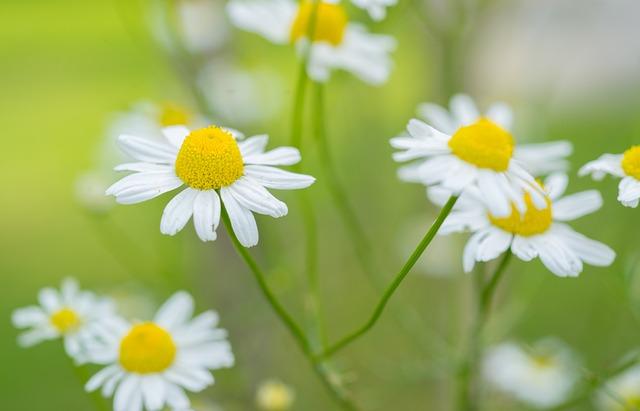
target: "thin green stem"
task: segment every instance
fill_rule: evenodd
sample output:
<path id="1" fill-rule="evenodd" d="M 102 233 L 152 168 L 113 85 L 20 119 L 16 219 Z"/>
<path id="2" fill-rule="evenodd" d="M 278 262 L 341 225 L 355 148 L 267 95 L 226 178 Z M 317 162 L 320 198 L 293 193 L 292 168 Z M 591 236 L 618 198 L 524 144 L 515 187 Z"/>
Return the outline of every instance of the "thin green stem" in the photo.
<path id="1" fill-rule="evenodd" d="M 318 361 L 313 357 L 311 346 L 301 327 L 294 320 L 271 291 L 267 283 L 265 275 L 247 250 L 240 243 L 232 229 L 228 214 L 223 210 L 222 217 L 229 236 L 237 252 L 249 268 L 260 289 L 261 292 L 277 316 L 285 326 L 293 337 L 312 367 L 314 371 L 334 400 L 344 409 L 348 411 L 358 411 L 357 406 L 349 399 L 348 395 L 341 386 L 334 381 L 326 370 L 326 366 L 324 362 Z"/>
<path id="2" fill-rule="evenodd" d="M 315 86 L 314 105 L 314 132 L 320 158 L 320 162 L 332 199 L 340 214 L 351 240 L 354 245 L 359 261 L 367 275 L 372 275 L 373 271 L 371 255 L 371 248 L 365 232 L 360 223 L 357 215 L 351 205 L 348 197 L 340 181 L 333 158 L 331 154 L 327 138 L 325 119 L 324 87 L 320 84 L 316 82 Z"/>
<path id="3" fill-rule="evenodd" d="M 439 229 L 453 208 L 458 198 L 457 196 L 451 196 L 430 228 L 411 255 L 389 285 L 382 296 L 369 319 L 360 327 L 352 333 L 346 336 L 328 348 L 316 355 L 318 359 L 326 358 L 331 356 L 362 336 L 374 326 L 383 312 L 388 302 L 397 289 L 436 235 Z"/>
<path id="4" fill-rule="evenodd" d="M 488 319 L 490 310 L 497 286 L 503 275 L 512 257 L 512 252 L 508 250 L 498 265 L 487 283 L 484 284 L 482 276 L 478 276 L 474 281 L 475 285 L 477 302 L 477 310 L 475 322 L 472 328 L 466 358 L 461 367 L 459 373 L 459 410 L 464 411 L 474 411 L 480 409 L 480 402 L 479 397 L 481 389 L 476 378 L 477 368 L 479 360 L 482 356 L 482 333 L 485 325 Z"/>

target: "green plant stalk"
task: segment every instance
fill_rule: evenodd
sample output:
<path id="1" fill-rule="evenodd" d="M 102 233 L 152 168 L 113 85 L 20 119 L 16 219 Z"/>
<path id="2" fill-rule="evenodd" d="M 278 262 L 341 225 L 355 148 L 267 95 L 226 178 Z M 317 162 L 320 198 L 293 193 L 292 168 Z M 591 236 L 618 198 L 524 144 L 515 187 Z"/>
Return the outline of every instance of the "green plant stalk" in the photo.
<path id="1" fill-rule="evenodd" d="M 236 251 L 248 267 L 257 283 L 262 294 L 278 317 L 288 330 L 311 365 L 315 373 L 320 379 L 322 383 L 335 401 L 344 409 L 350 411 L 357 411 L 358 409 L 354 403 L 352 403 L 347 394 L 342 388 L 333 382 L 327 372 L 323 362 L 315 360 L 312 352 L 312 348 L 302 329 L 295 321 L 282 305 L 277 298 L 271 291 L 268 285 L 264 274 L 250 254 L 247 249 L 242 246 L 233 231 L 227 212 L 223 208 L 222 217 L 227 231 Z"/>
<path id="2" fill-rule="evenodd" d="M 403 266 L 390 283 L 379 301 L 369 319 L 360 327 L 350 334 L 344 337 L 334 344 L 316 355 L 316 358 L 321 359 L 330 357 L 369 331 L 376 323 L 380 317 L 390 299 L 423 253 L 427 248 L 437 233 L 439 229 L 453 208 L 458 198 L 457 196 L 451 196 L 430 228 Z"/>
<path id="3" fill-rule="evenodd" d="M 508 250 L 498 265 L 487 283 L 483 284 L 482 277 L 475 280 L 477 295 L 477 311 L 475 320 L 470 337 L 466 358 L 461 367 L 459 373 L 459 410 L 464 411 L 474 411 L 480 409 L 480 402 L 479 398 L 480 388 L 476 379 L 477 369 L 479 360 L 482 356 L 482 333 L 485 325 L 488 319 L 495 291 L 512 257 L 512 252 Z"/>

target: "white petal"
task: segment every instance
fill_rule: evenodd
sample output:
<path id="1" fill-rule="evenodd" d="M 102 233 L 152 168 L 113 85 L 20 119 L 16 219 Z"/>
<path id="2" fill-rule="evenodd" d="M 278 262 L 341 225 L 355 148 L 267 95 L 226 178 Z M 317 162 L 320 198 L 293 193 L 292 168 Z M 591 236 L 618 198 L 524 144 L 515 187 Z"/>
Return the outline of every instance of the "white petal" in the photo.
<path id="1" fill-rule="evenodd" d="M 30 327 L 45 323 L 50 319 L 41 308 L 37 306 L 30 306 L 24 308 L 16 309 L 12 314 L 12 322 L 15 327 L 19 328 L 23 328 Z"/>
<path id="2" fill-rule="evenodd" d="M 451 112 L 456 120 L 462 125 L 469 125 L 474 123 L 480 118 L 480 114 L 473 100 L 470 96 L 463 94 L 459 94 L 452 97 L 450 103 Z"/>
<path id="3" fill-rule="evenodd" d="M 114 411 L 137 411 L 139 407 L 136 410 L 135 406 L 141 401 L 140 382 L 139 377 L 132 375 L 128 375 L 117 388 L 114 399 Z"/>
<path id="4" fill-rule="evenodd" d="M 501 230 L 497 229 L 489 229 L 487 235 L 483 237 L 481 241 L 478 244 L 476 252 L 476 260 L 486 262 L 495 259 L 509 248 L 512 240 L 512 235 Z"/>
<path id="5" fill-rule="evenodd" d="M 521 162 L 528 171 L 535 176 L 537 176 L 554 172 L 566 171 L 569 167 L 569 163 L 566 158 L 573 152 L 573 145 L 568 141 L 554 141 L 554 142 L 520 145 L 516 147 L 514 154 L 514 158 Z"/>
<path id="6" fill-rule="evenodd" d="M 170 330 L 185 323 L 192 317 L 194 308 L 194 302 L 192 297 L 188 292 L 180 291 L 172 295 L 160 308 L 154 318 L 154 322 L 166 329 Z"/>
<path id="7" fill-rule="evenodd" d="M 167 402 L 173 410 L 186 410 L 190 408 L 190 402 L 188 398 L 182 389 L 177 385 L 166 381 L 165 384 L 166 390 Z"/>
<path id="8" fill-rule="evenodd" d="M 183 387 L 192 392 L 198 392 L 202 390 L 213 383 L 213 376 L 206 370 L 193 367 L 188 368 L 184 367 L 175 367 L 165 372 L 165 377 L 170 381 Z"/>
<path id="9" fill-rule="evenodd" d="M 255 219 L 251 211 L 240 205 L 235 199 L 233 195 L 227 187 L 223 187 L 220 191 L 221 196 L 225 209 L 228 214 L 233 230 L 239 241 L 243 246 L 248 247 L 254 246 L 258 243 L 259 237 L 258 231 Z"/>
<path id="10" fill-rule="evenodd" d="M 548 195 L 551 200 L 555 200 L 559 198 L 563 195 L 565 191 L 568 184 L 568 176 L 563 173 L 554 173 L 545 179 L 544 184 L 544 188 Z"/>
<path id="11" fill-rule="evenodd" d="M 605 154 L 597 159 L 588 163 L 581 167 L 578 174 L 579 176 L 590 175 L 596 180 L 601 180 L 607 174 L 619 177 L 624 177 L 625 174 L 622 168 L 621 163 L 623 156 L 622 154 Z"/>
<path id="12" fill-rule="evenodd" d="M 279 200 L 272 195 L 263 187 L 256 182 L 246 178 L 242 177 L 229 186 L 228 190 L 234 197 L 240 205 L 256 213 L 267 215 L 277 218 L 284 216 L 288 213 L 288 209 L 285 203 Z"/>
<path id="13" fill-rule="evenodd" d="M 118 373 L 119 369 L 118 365 L 111 365 L 104 368 L 92 376 L 89 380 L 85 385 L 85 390 L 89 392 L 93 392 L 103 385 L 106 381 Z"/>
<path id="14" fill-rule="evenodd" d="M 180 149 L 186 137 L 190 134 L 190 130 L 186 126 L 182 125 L 177 125 L 173 126 L 162 128 L 162 132 L 165 137 L 175 148 Z"/>
<path id="15" fill-rule="evenodd" d="M 242 158 L 245 164 L 274 165 L 284 166 L 297 164 L 301 159 L 300 153 L 298 149 L 291 147 L 281 147 L 262 153 L 252 154 Z"/>
<path id="16" fill-rule="evenodd" d="M 516 235 L 511 245 L 511 251 L 519 258 L 524 261 L 530 261 L 539 255 L 537 250 L 533 244 L 529 241 L 527 237 L 520 236 Z"/>
<path id="17" fill-rule="evenodd" d="M 490 231 L 489 229 L 486 230 L 478 231 L 471 236 L 465 246 L 463 253 L 463 268 L 465 272 L 471 272 L 474 266 L 476 261 L 477 249 L 480 242 L 487 236 Z"/>
<path id="18" fill-rule="evenodd" d="M 502 189 L 499 181 L 500 175 L 494 172 L 480 169 L 478 172 L 478 189 L 484 194 L 486 203 L 492 215 L 496 217 L 507 217 L 512 213 L 511 203 Z"/>
<path id="19" fill-rule="evenodd" d="M 132 204 L 142 202 L 156 197 L 181 186 L 184 183 L 177 177 L 173 171 L 167 172 L 148 172 L 136 173 L 125 177 L 107 189 L 106 194 L 115 196 L 118 203 L 125 204 Z"/>
<path id="20" fill-rule="evenodd" d="M 199 238 L 203 241 L 214 241 L 217 237 L 216 230 L 219 223 L 221 212 L 221 206 L 219 197 L 215 190 L 199 192 L 193 204 L 193 208 L 194 226 Z"/>
<path id="21" fill-rule="evenodd" d="M 629 176 L 622 179 L 619 184 L 618 200 L 626 206 L 633 206 L 633 204 L 637 204 L 638 200 L 640 197 L 640 181 L 634 178 Z"/>
<path id="22" fill-rule="evenodd" d="M 513 122 L 513 113 L 510 107 L 505 103 L 499 102 L 491 105 L 487 111 L 486 116 L 495 123 L 507 130 L 511 130 Z"/>
<path id="23" fill-rule="evenodd" d="M 264 152 L 268 143 L 269 135 L 256 135 L 238 143 L 241 154 L 243 158 L 250 155 L 255 154 L 260 154 Z"/>
<path id="24" fill-rule="evenodd" d="M 538 254 L 543 264 L 553 273 L 561 277 L 575 277 L 581 272 L 583 267 L 581 259 L 559 238 L 550 232 L 546 234 L 540 235 L 530 238 L 538 251 Z"/>
<path id="25" fill-rule="evenodd" d="M 418 106 L 418 114 L 440 131 L 447 134 L 451 134 L 455 133 L 459 126 L 451 118 L 447 110 L 439 105 L 430 103 L 424 103 Z"/>
<path id="26" fill-rule="evenodd" d="M 59 293 L 53 288 L 48 287 L 41 290 L 38 295 L 38 299 L 40 304 L 45 310 L 47 312 L 51 314 L 63 307 L 62 306 L 62 302 Z"/>
<path id="27" fill-rule="evenodd" d="M 177 153 L 177 149 L 168 144 L 139 137 L 127 135 L 121 135 L 118 139 L 121 148 L 124 152 L 138 161 L 163 164 L 171 164 L 175 161 Z"/>
<path id="28" fill-rule="evenodd" d="M 592 213 L 601 208 L 602 204 L 602 198 L 600 193 L 595 190 L 589 190 L 564 197 L 554 202 L 552 206 L 553 208 L 553 219 L 561 221 L 570 221 Z"/>
<path id="29" fill-rule="evenodd" d="M 174 235 L 183 229 L 193 214 L 195 200 L 199 193 L 199 191 L 188 188 L 179 193 L 169 201 L 163 212 L 160 225 L 160 232 L 167 235 Z"/>
<path id="30" fill-rule="evenodd" d="M 144 405 L 148 411 L 153 411 L 160 410 L 163 408 L 165 401 L 165 384 L 162 378 L 158 375 L 152 375 L 144 376 L 141 380 L 141 389 Z"/>
<path id="31" fill-rule="evenodd" d="M 297 10 L 297 6 L 293 1 L 287 0 L 272 0 L 268 1 L 260 0 L 255 1 L 247 0 L 233 0 L 227 4 L 227 13 L 233 24 L 241 29 L 258 34 L 264 37 L 268 40 L 276 44 L 287 44 L 290 40 L 290 34 L 291 26 Z"/>
<path id="32" fill-rule="evenodd" d="M 142 162 L 138 162 L 136 163 L 127 163 L 119 165 L 113 168 L 116 171 L 121 171 L 144 172 L 169 172 L 174 169 L 172 166 L 163 164 L 157 164 Z"/>
<path id="33" fill-rule="evenodd" d="M 562 238 L 576 254 L 581 259 L 588 264 L 602 267 L 611 265 L 615 259 L 616 253 L 608 246 L 600 242 L 591 239 L 575 231 L 565 224 L 554 224 L 553 228 L 554 232 L 561 236 Z"/>
<path id="34" fill-rule="evenodd" d="M 282 170 L 271 166 L 255 165 L 247 165 L 244 169 L 245 176 L 249 177 L 263 186 L 268 188 L 279 189 L 300 189 L 308 187 L 315 182 L 315 178 L 311 176 Z"/>
<path id="35" fill-rule="evenodd" d="M 30 347 L 43 341 L 50 340 L 59 337 L 59 333 L 53 327 L 47 326 L 39 327 L 19 335 L 18 338 L 18 344 L 22 347 Z"/>

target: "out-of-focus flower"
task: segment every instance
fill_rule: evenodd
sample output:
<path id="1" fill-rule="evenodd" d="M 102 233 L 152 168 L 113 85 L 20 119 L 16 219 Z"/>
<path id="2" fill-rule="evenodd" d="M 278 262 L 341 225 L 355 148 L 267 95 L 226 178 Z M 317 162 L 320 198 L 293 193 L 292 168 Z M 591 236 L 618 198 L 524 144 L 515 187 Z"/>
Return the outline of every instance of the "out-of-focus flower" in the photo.
<path id="1" fill-rule="evenodd" d="M 483 370 L 483 377 L 496 388 L 531 406 L 538 408 L 549 408 L 557 405 L 567 399 L 579 378 L 579 363 L 570 348 L 560 341 L 555 339 L 544 339 L 527 349 L 520 345 L 512 342 L 503 343 L 488 350 L 484 359 Z"/>
<path id="2" fill-rule="evenodd" d="M 636 366 L 609 380 L 605 385 L 604 390 L 599 390 L 596 396 L 596 404 L 599 410 L 604 411 L 626 411 L 640 408 L 640 366 Z"/>
<path id="3" fill-rule="evenodd" d="M 223 411 L 223 408 L 218 404 L 210 400 L 206 399 L 197 398 L 192 401 L 191 407 L 193 411 Z"/>
<path id="4" fill-rule="evenodd" d="M 190 401 L 184 390 L 199 392 L 215 382 L 210 371 L 233 366 L 234 359 L 225 330 L 217 328 L 218 316 L 214 311 L 207 311 L 193 318 L 194 303 L 192 298 L 187 292 L 177 292 L 158 311 L 152 321 L 133 323 L 117 318 L 103 324 L 96 334 L 97 340 L 88 349 L 88 357 L 92 363 L 108 365 L 93 376 L 86 384 L 87 391 L 94 391 L 101 387 L 104 397 L 114 396 L 114 411 L 160 410 L 166 406 L 174 410 L 190 410 Z"/>
<path id="5" fill-rule="evenodd" d="M 285 384 L 277 380 L 267 380 L 259 385 L 256 395 L 256 403 L 259 409 L 266 411 L 284 411 L 290 409 L 291 406 L 295 398 L 295 394 L 291 388 Z"/>
<path id="6" fill-rule="evenodd" d="M 272 166 L 295 165 L 301 158 L 299 151 L 292 147 L 282 147 L 265 152 L 268 141 L 268 135 L 261 135 L 238 141 L 228 129 L 212 126 L 192 131 L 182 125 L 163 129 L 166 140 L 161 142 L 124 134 L 119 139 L 122 149 L 139 162 L 119 165 L 116 170 L 133 172 L 110 187 L 105 194 L 115 196 L 118 203 L 133 204 L 146 201 L 185 185 L 186 189 L 177 194 L 167 205 L 163 213 L 160 230 L 163 234 L 174 235 L 184 227 L 192 216 L 197 234 L 202 241 L 212 241 L 217 238 L 216 231 L 222 211 L 221 200 L 236 235 L 243 246 L 248 247 L 257 245 L 259 236 L 253 212 L 278 218 L 287 214 L 288 206 L 268 192 L 266 188 L 281 189 L 299 189 L 308 187 L 315 181 L 313 177 L 282 170 Z"/>
<path id="7" fill-rule="evenodd" d="M 108 294 L 109 298 L 114 301 L 118 309 L 118 314 L 126 318 L 149 318 L 153 316 L 157 307 L 156 302 L 150 293 L 148 288 L 136 283 L 132 284 L 128 283 L 117 288 L 110 290 Z M 104 192 L 101 194 L 104 196 Z"/>
<path id="8" fill-rule="evenodd" d="M 386 8 L 393 6 L 397 4 L 397 0 L 351 0 L 353 4 L 362 9 L 366 9 L 371 18 L 377 21 L 383 20 L 386 16 Z"/>
<path id="9" fill-rule="evenodd" d="M 392 37 L 384 35 L 375 35 L 368 32 L 365 27 L 354 23 L 350 23 L 345 10 L 341 4 L 323 1 L 316 5 L 308 0 L 299 4 L 291 0 L 232 0 L 227 7 L 228 14 L 233 24 L 241 29 L 258 34 L 276 44 L 295 44 L 300 54 L 304 54 L 308 44 L 307 34 L 310 29 L 315 27 L 308 64 L 308 74 L 314 81 L 327 82 L 333 69 L 342 69 L 350 72 L 366 82 L 377 85 L 386 83 L 393 65 L 389 55 L 395 48 L 395 41 Z M 310 27 L 311 17 L 316 16 L 315 25 Z"/>
<path id="10" fill-rule="evenodd" d="M 618 201 L 625 206 L 635 208 L 640 202 L 640 146 L 633 146 L 627 150 L 622 154 L 605 154 L 596 160 L 588 163 L 579 170 L 579 176 L 590 175 L 595 179 L 599 180 L 603 179 L 606 174 L 622 178 L 619 184 Z"/>
<path id="11" fill-rule="evenodd" d="M 211 61 L 201 72 L 198 79 L 199 85 L 209 104 L 215 112 L 217 118 L 228 124 L 243 125 L 258 123 L 272 118 L 280 112 L 283 106 L 283 84 L 281 76 L 277 72 L 267 69 L 260 69 L 246 70 L 224 62 Z"/>
<path id="12" fill-rule="evenodd" d="M 12 323 L 19 328 L 25 328 L 29 330 L 19 336 L 18 341 L 21 346 L 31 346 L 46 340 L 63 338 L 66 353 L 77 362 L 81 363 L 86 361 L 85 345 L 93 339 L 93 329 L 99 322 L 106 321 L 115 316 L 115 308 L 111 300 L 98 297 L 90 292 L 80 290 L 78 284 L 74 279 L 68 278 L 63 281 L 60 290 L 45 288 L 40 291 L 38 297 L 40 306 L 31 306 L 15 310 L 12 316 Z"/>
<path id="13" fill-rule="evenodd" d="M 83 173 L 76 179 L 75 186 L 75 196 L 79 204 L 88 210 L 97 213 L 103 213 L 111 209 L 114 204 L 113 200 L 103 194 L 110 184 L 111 177 L 106 173 L 95 170 Z"/>
<path id="14" fill-rule="evenodd" d="M 520 162 L 514 158 L 515 142 L 509 130 L 511 123 L 511 112 L 502 104 L 492 106 L 485 116 L 481 116 L 471 98 L 465 95 L 457 95 L 451 99 L 451 109 L 455 116 L 449 116 L 445 110 L 435 105 L 425 106 L 424 110 L 436 128 L 416 119 L 412 119 L 407 126 L 408 134 L 391 139 L 391 146 L 402 151 L 394 153 L 393 158 L 399 162 L 418 160 L 399 170 L 399 178 L 405 181 L 420 182 L 428 186 L 440 185 L 455 194 L 459 194 L 469 187 L 478 187 L 483 193 L 492 214 L 499 217 L 509 216 L 512 210 L 511 205 L 515 204 L 518 210 L 524 212 L 526 207 L 522 194 L 527 193 L 536 207 L 542 209 L 546 207 L 546 201 L 542 190 L 539 185 Z"/>
<path id="15" fill-rule="evenodd" d="M 179 25 L 184 43 L 186 47 L 190 52 L 199 54 L 212 52 L 217 50 L 226 44 L 230 36 L 229 29 L 224 12 L 224 2 L 219 0 L 179 0 L 177 3 L 179 21 Z"/>
<path id="16" fill-rule="evenodd" d="M 534 208 L 530 195 L 524 194 L 523 201 L 526 205 L 525 211 L 521 212 L 513 204 L 510 216 L 504 217 L 495 216 L 485 202 L 486 195 L 475 187 L 466 191 L 440 229 L 440 234 L 468 231 L 473 233 L 466 246 L 463 255 L 463 267 L 466 272 L 472 271 L 476 261 L 491 261 L 509 249 L 521 260 L 530 261 L 538 256 L 550 271 L 559 276 L 576 276 L 583 270 L 583 263 L 599 266 L 609 266 L 615 258 L 615 252 L 606 245 L 591 239 L 575 231 L 565 223 L 594 212 L 602 206 L 601 194 L 595 190 L 586 191 L 562 197 L 568 184 L 568 177 L 563 174 L 553 174 L 546 179 L 544 185 L 546 192 L 546 207 L 542 209 Z M 430 197 L 435 203 L 443 204 L 449 195 L 447 190 L 432 188 L 429 192 Z"/>

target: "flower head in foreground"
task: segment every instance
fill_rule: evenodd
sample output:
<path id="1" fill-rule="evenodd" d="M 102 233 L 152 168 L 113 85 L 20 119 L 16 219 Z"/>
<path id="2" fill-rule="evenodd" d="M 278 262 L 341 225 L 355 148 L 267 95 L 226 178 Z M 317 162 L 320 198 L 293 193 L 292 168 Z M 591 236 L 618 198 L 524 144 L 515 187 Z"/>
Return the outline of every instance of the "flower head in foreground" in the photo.
<path id="1" fill-rule="evenodd" d="M 504 217 L 495 216 L 485 202 L 485 196 L 476 188 L 470 189 L 461 197 L 441 228 L 440 234 L 469 231 L 473 233 L 466 246 L 463 255 L 463 267 L 466 272 L 472 271 L 476 261 L 491 261 L 509 249 L 518 257 L 524 261 L 530 261 L 538 256 L 550 271 L 559 276 L 576 276 L 583 270 L 583 263 L 599 266 L 609 266 L 615 258 L 615 253 L 612 249 L 577 232 L 565 223 L 594 212 L 602 206 L 602 199 L 600 193 L 594 190 L 586 191 L 562 197 L 569 181 L 565 174 L 553 174 L 544 181 L 546 207 L 539 209 L 533 206 L 530 194 L 526 194 L 522 197 L 527 209 L 522 213 L 512 203 L 510 216 Z M 432 201 L 443 204 L 448 195 L 446 190 L 432 188 L 429 192 Z"/>
<path id="2" fill-rule="evenodd" d="M 600 411 L 621 411 L 634 410 L 640 408 L 640 366 L 636 366 L 613 378 L 606 383 L 605 388 L 597 393 L 596 402 Z"/>
<path id="3" fill-rule="evenodd" d="M 268 380 L 259 385 L 256 395 L 256 403 L 259 409 L 265 411 L 284 411 L 290 409 L 295 397 L 293 390 L 288 386 L 281 382 L 276 380 Z"/>
<path id="4" fill-rule="evenodd" d="M 88 291 L 81 291 L 76 281 L 72 279 L 65 279 L 62 283 L 61 289 L 45 288 L 41 290 L 38 296 L 40 305 L 27 307 L 15 310 L 12 316 L 13 324 L 19 328 L 26 328 L 30 329 L 18 337 L 19 344 L 23 346 L 32 346 L 42 341 L 63 338 L 66 353 L 76 361 L 80 363 L 85 361 L 84 344 L 92 339 L 93 333 L 92 329 L 98 323 L 115 316 L 114 304 L 108 299 L 100 298 Z"/>
<path id="5" fill-rule="evenodd" d="M 503 343 L 488 350 L 484 359 L 483 370 L 484 378 L 499 390 L 504 392 L 531 406 L 538 408 L 549 408 L 559 404 L 567 399 L 579 378 L 578 362 L 573 353 L 566 345 L 556 339 L 545 339 L 540 341 L 533 346 L 527 348 L 515 343 Z"/>
<path id="6" fill-rule="evenodd" d="M 196 231 L 201 241 L 212 241 L 216 239 L 216 233 L 223 206 L 230 219 L 233 230 L 241 244 L 248 248 L 258 243 L 258 231 L 253 212 L 280 218 L 288 213 L 287 205 L 274 197 L 266 188 L 281 189 L 299 189 L 307 187 L 315 181 L 313 177 L 281 170 L 272 166 L 294 165 L 300 161 L 300 151 L 291 147 L 283 147 L 265 152 L 268 136 L 261 134 L 238 142 L 230 130 L 214 126 L 191 131 L 182 125 L 163 129 L 166 141 L 154 141 L 130 135 L 121 135 L 119 141 L 123 150 L 139 162 L 119 165 L 116 170 L 134 172 L 109 187 L 107 195 L 114 195 L 118 203 L 131 204 L 142 202 L 183 186 L 187 186 L 166 205 L 161 221 L 161 233 L 173 236 L 184 227 L 192 216 Z"/>
<path id="7" fill-rule="evenodd" d="M 232 367 L 234 358 L 224 330 L 217 328 L 218 316 L 214 311 L 207 311 L 193 318 L 194 303 L 192 297 L 184 292 L 177 292 L 157 312 L 153 321 L 132 323 L 119 318 L 104 324 L 96 334 L 96 340 L 88 349 L 88 357 L 92 363 L 107 365 L 86 383 L 86 391 L 94 391 L 101 387 L 104 397 L 114 396 L 114 411 L 157 411 L 167 407 L 173 410 L 190 410 L 190 402 L 184 390 L 198 393 L 215 381 L 209 370 Z"/>
<path id="8" fill-rule="evenodd" d="M 579 170 L 579 176 L 590 175 L 597 180 L 601 180 L 607 174 L 622 178 L 619 185 L 618 199 L 624 206 L 636 208 L 640 202 L 640 145 L 629 148 L 622 154 L 605 154 L 596 160 L 588 163 Z"/>
<path id="9" fill-rule="evenodd" d="M 295 44 L 300 54 L 304 54 L 308 44 L 308 33 L 313 31 L 313 38 L 308 64 L 308 74 L 314 81 L 327 82 L 333 69 L 342 69 L 352 73 L 364 81 L 373 84 L 385 83 L 393 66 L 389 54 L 395 47 L 395 41 L 391 36 L 370 34 L 363 26 L 350 22 L 343 6 L 338 2 L 321 1 L 316 7 L 313 2 L 303 1 L 299 4 L 292 0 L 233 0 L 228 4 L 227 11 L 233 24 L 244 30 L 258 34 L 276 44 Z M 315 25 L 311 23 L 315 15 Z"/>
<path id="10" fill-rule="evenodd" d="M 504 104 L 493 105 L 484 116 L 480 115 L 473 101 L 466 95 L 456 95 L 451 100 L 452 115 L 441 107 L 434 105 L 425 105 L 420 109 L 433 125 L 433 127 L 420 120 L 412 119 L 407 126 L 408 135 L 396 137 L 391 140 L 391 146 L 402 151 L 394 153 L 394 159 L 400 162 L 415 161 L 399 170 L 399 177 L 403 180 L 428 185 L 440 185 L 456 194 L 463 192 L 467 187 L 476 186 L 483 194 L 493 214 L 502 217 L 510 215 L 512 203 L 522 212 L 526 208 L 522 193 L 528 193 L 535 207 L 542 209 L 546 207 L 545 195 L 530 173 L 546 170 L 564 167 L 564 157 L 572 151 L 570 144 L 563 142 L 518 149 L 510 132 L 512 114 Z M 517 157 L 527 158 L 526 164 Z"/>

